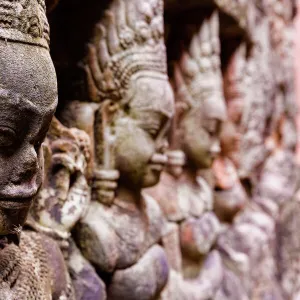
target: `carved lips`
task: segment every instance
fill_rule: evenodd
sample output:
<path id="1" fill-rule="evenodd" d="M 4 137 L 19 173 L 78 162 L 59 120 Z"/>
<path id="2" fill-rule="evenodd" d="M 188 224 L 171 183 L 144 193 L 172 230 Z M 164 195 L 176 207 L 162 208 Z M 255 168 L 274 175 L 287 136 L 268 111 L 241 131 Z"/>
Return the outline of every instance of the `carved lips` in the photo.
<path id="1" fill-rule="evenodd" d="M 33 197 L 30 197 L 26 198 L 22 198 L 4 199 L 0 199 L 0 207 L 8 209 L 19 209 L 29 207 L 31 204 Z"/>

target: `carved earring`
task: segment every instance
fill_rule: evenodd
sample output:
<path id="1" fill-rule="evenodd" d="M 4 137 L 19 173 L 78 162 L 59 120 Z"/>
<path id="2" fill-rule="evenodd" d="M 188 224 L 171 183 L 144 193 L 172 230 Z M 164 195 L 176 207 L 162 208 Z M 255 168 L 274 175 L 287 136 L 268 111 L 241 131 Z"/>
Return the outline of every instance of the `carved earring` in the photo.
<path id="1" fill-rule="evenodd" d="M 117 182 L 120 176 L 119 171 L 115 169 L 114 154 L 115 135 L 112 131 L 111 128 L 113 121 L 115 115 L 118 110 L 118 104 L 115 103 L 107 99 L 101 106 L 102 127 L 103 149 L 103 163 L 102 168 L 99 168 L 94 171 L 93 186 L 93 200 L 99 201 L 103 204 L 107 205 L 111 205 L 113 203 L 115 196 L 115 192 L 117 188 Z"/>
<path id="2" fill-rule="evenodd" d="M 168 162 L 167 164 L 168 168 L 168 172 L 172 175 L 177 178 L 182 174 L 184 165 L 185 165 L 186 161 L 186 157 L 184 152 L 180 150 L 170 150 L 168 151 L 167 152 Z"/>

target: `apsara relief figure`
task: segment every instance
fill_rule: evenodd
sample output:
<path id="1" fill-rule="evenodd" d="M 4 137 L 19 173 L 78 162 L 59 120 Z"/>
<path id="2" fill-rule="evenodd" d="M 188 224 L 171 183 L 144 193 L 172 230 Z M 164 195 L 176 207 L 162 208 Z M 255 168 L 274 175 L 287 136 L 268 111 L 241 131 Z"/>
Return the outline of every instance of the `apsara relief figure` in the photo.
<path id="1" fill-rule="evenodd" d="M 213 211 L 213 193 L 212 188 L 206 180 L 198 175 L 199 170 L 211 168 L 214 159 L 220 151 L 219 136 L 221 123 L 226 119 L 226 109 L 223 92 L 220 65 L 219 19 L 218 12 L 216 11 L 205 19 L 193 34 L 189 45 L 183 49 L 178 60 L 174 64 L 172 79 L 175 93 L 176 105 L 176 112 L 170 137 L 170 149 L 168 153 L 168 159 L 167 172 L 163 173 L 159 184 L 148 191 L 158 202 L 168 221 L 168 229 L 163 244 L 167 252 L 172 269 L 168 285 L 163 294 L 164 299 L 208 299 L 214 296 L 222 281 L 223 271 L 219 253 L 211 250 L 220 231 L 220 224 Z"/>
<path id="2" fill-rule="evenodd" d="M 76 227 L 75 239 L 85 257 L 90 261 L 101 274 L 107 274 L 110 279 L 107 285 L 108 299 L 156 299 L 167 282 L 169 269 L 165 251 L 157 244 L 161 239 L 165 224 L 160 208 L 151 197 L 142 195 L 142 189 L 156 184 L 167 158 L 165 154 L 166 138 L 170 118 L 173 114 L 173 92 L 168 80 L 166 62 L 166 53 L 163 37 L 163 2 L 159 0 L 153 1 L 120 0 L 113 1 L 101 20 L 96 24 L 93 38 L 88 46 L 88 54 L 84 63 L 87 79 L 90 100 L 99 105 L 95 110 L 93 134 L 94 144 L 93 186 L 92 199 L 87 214 Z"/>
<path id="3" fill-rule="evenodd" d="M 221 152 L 218 158 L 214 161 L 213 168 L 215 180 L 215 198 L 214 209 L 220 220 L 227 222 L 231 222 L 236 214 L 245 206 L 247 200 L 247 196 L 245 191 L 241 184 L 239 177 L 238 170 L 240 163 L 240 144 L 242 137 L 242 130 L 241 126 L 245 104 L 247 91 L 246 78 L 246 45 L 243 43 L 235 49 L 228 62 L 223 73 L 224 83 L 224 91 L 227 107 L 228 119 L 221 124 L 220 137 Z"/>

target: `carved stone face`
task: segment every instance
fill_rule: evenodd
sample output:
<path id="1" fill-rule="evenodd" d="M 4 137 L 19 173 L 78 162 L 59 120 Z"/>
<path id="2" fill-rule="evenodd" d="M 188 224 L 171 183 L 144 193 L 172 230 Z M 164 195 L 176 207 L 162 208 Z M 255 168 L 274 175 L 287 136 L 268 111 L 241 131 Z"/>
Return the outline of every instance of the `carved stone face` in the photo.
<path id="1" fill-rule="evenodd" d="M 173 111 L 173 92 L 167 80 L 143 77 L 139 79 L 135 82 L 135 92 L 131 101 L 128 112 L 123 113 L 115 122 L 116 142 L 116 167 L 120 172 L 120 181 L 131 187 L 149 187 L 158 183 L 161 172 L 167 160 L 165 153 L 167 142 L 166 136 L 169 119 Z"/>
<path id="2" fill-rule="evenodd" d="M 197 108 L 199 109 L 194 109 L 188 112 L 182 121 L 179 130 L 182 130 L 182 148 L 186 155 L 187 163 L 194 168 L 199 169 L 210 168 L 212 164 L 214 159 L 220 151 L 219 140 L 219 135 L 220 121 L 216 118 L 211 118 L 203 114 L 201 110 L 203 108 Z"/>
<path id="3" fill-rule="evenodd" d="M 42 48 L 19 43 L 4 42 L 0 40 L 0 124 L 0 235 L 11 233 L 24 224 L 29 208 L 42 183 L 43 165 L 43 157 L 41 145 L 45 137 L 57 104 L 57 89 L 55 71 L 48 51 Z"/>

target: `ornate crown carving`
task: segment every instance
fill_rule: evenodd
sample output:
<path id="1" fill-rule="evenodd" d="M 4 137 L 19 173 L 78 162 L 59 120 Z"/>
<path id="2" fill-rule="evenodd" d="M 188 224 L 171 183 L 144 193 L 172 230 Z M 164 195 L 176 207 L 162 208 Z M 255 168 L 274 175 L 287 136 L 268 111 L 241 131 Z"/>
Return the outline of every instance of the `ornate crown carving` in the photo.
<path id="1" fill-rule="evenodd" d="M 104 17 L 96 26 L 94 36 L 88 47 L 88 54 L 84 63 L 84 66 L 87 73 L 89 94 L 91 99 L 96 102 L 107 100 L 117 101 L 124 100 L 129 89 L 130 82 L 132 77 L 142 71 L 148 71 L 163 74 L 165 77 L 167 73 L 166 56 L 166 52 L 163 37 L 164 32 L 163 15 L 163 0 L 115 0 L 110 7 L 105 13 Z"/>
<path id="2" fill-rule="evenodd" d="M 0 38 L 8 40 L 22 42 L 36 45 L 49 49 L 49 27 L 46 16 L 46 10 L 44 0 L 0 0 Z"/>
<path id="3" fill-rule="evenodd" d="M 224 99 L 222 77 L 220 65 L 220 51 L 219 28 L 219 17 L 217 12 L 214 12 L 210 18 L 204 20 L 200 28 L 199 32 L 195 33 L 192 38 L 189 47 L 183 51 L 179 60 L 174 66 L 174 74 L 173 78 L 176 97 L 176 106 L 186 107 L 185 109 L 201 106 L 205 111 L 210 111 L 210 113 L 215 113 L 217 117 L 224 118 L 226 115 L 226 108 Z"/>
<path id="4" fill-rule="evenodd" d="M 246 56 L 246 44 L 242 42 L 235 51 L 229 60 L 226 69 L 224 73 L 224 87 L 225 97 L 227 101 L 233 98 L 238 97 L 244 97 L 245 93 L 246 83 L 245 85 L 247 61 Z"/>

